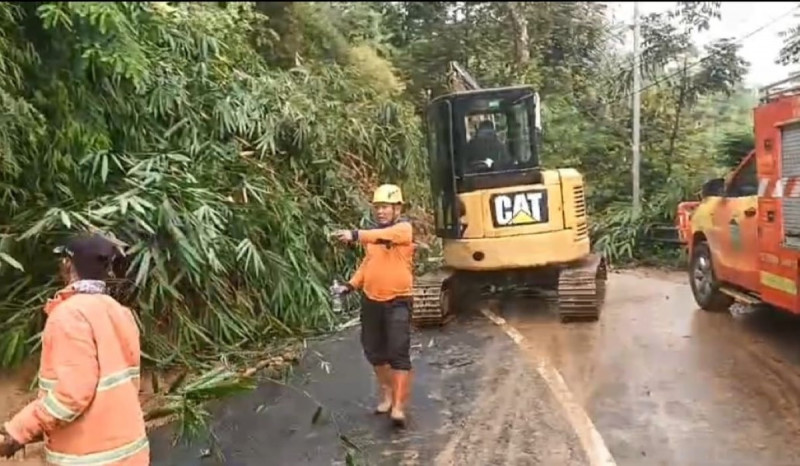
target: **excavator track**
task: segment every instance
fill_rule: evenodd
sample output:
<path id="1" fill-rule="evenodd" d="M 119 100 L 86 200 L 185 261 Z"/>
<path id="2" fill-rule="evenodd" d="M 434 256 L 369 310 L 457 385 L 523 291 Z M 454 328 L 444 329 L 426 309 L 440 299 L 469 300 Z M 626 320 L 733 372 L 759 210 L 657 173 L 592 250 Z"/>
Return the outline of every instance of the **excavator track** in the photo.
<path id="1" fill-rule="evenodd" d="M 601 255 L 592 254 L 575 264 L 561 268 L 557 276 L 557 281 L 548 286 L 524 284 L 514 286 L 511 294 L 502 293 L 497 296 L 503 296 L 521 298 L 536 297 L 558 306 L 559 317 L 562 322 L 579 320 L 586 321 L 597 321 L 604 303 L 607 277 L 606 262 Z M 482 286 L 472 281 L 450 280 L 456 276 L 445 271 L 438 271 L 415 279 L 413 294 L 412 323 L 416 328 L 443 326 L 455 317 L 455 310 L 473 299 L 478 299 L 486 293 L 475 294 Z M 471 298 L 460 294 L 469 293 Z"/>
<path id="2" fill-rule="evenodd" d="M 605 259 L 601 256 L 592 254 L 575 266 L 563 268 L 559 276 L 557 297 L 561 322 L 573 320 L 598 320 L 604 302 L 607 277 L 607 269 Z"/>
<path id="3" fill-rule="evenodd" d="M 454 294 L 444 285 L 450 274 L 436 273 L 416 278 L 413 289 L 412 324 L 416 327 L 423 327 L 442 326 L 449 322 L 454 316 L 452 299 Z"/>

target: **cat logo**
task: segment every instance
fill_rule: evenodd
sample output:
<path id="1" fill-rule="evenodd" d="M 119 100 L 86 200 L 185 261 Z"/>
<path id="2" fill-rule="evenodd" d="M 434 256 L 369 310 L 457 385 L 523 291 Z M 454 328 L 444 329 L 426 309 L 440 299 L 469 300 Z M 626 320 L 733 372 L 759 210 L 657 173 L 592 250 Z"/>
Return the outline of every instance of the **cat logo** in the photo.
<path id="1" fill-rule="evenodd" d="M 493 210 L 493 222 L 495 227 L 519 226 L 540 223 L 548 221 L 547 197 L 547 190 L 539 190 L 535 191 L 527 191 L 523 192 L 499 194 L 492 197 L 490 202 Z"/>

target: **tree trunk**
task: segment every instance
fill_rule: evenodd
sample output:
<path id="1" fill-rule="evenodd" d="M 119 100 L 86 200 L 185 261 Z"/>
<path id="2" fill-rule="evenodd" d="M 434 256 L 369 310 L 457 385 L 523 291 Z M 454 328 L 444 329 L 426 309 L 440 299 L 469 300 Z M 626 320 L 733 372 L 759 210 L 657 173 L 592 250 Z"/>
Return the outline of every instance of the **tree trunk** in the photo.
<path id="1" fill-rule="evenodd" d="M 508 2 L 508 7 L 512 25 L 512 31 L 514 35 L 515 68 L 519 71 L 525 68 L 530 61 L 528 21 L 524 14 L 525 2 Z"/>
<path id="2" fill-rule="evenodd" d="M 671 177 L 673 159 L 680 121 L 683 108 L 685 103 L 689 78 L 686 59 L 684 59 L 684 66 L 678 96 L 676 100 L 674 121 L 669 141 L 669 146 L 667 158 L 667 178 Z"/>

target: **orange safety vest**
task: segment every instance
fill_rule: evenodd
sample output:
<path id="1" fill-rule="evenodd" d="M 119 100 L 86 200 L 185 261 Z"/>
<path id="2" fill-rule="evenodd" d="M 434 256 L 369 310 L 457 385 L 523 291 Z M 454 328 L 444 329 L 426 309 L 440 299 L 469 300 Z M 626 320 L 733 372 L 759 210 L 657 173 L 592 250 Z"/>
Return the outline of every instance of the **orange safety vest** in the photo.
<path id="1" fill-rule="evenodd" d="M 89 466 L 94 465 L 149 466 L 149 447 L 139 396 L 140 356 L 139 330 L 132 312 L 104 293 L 105 287 L 102 281 L 78 281 L 57 293 L 44 307 L 48 317 L 42 336 L 42 348 L 39 377 L 39 396 L 4 425 L 8 434 L 20 443 L 25 444 L 44 434 L 46 441 L 46 462 L 52 465 Z"/>

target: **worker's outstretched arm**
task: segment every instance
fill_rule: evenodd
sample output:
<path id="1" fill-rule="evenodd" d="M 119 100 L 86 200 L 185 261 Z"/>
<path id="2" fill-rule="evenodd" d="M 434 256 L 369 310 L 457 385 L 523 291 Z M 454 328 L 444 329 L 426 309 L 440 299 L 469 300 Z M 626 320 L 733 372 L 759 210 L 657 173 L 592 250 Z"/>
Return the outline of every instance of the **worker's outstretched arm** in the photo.
<path id="1" fill-rule="evenodd" d="M 399 245 L 405 245 L 412 244 L 413 240 L 413 231 L 411 223 L 407 221 L 401 221 L 388 227 L 365 230 L 358 230 L 354 232 L 354 238 L 362 244 L 377 243 L 389 243 Z"/>
<path id="2" fill-rule="evenodd" d="M 53 357 L 53 366 L 56 372 L 55 379 L 40 380 L 40 385 L 45 392 L 24 408 L 4 426 L 8 434 L 21 444 L 26 444 L 39 437 L 75 420 L 92 403 L 99 380 L 99 368 L 96 349 L 91 327 L 80 312 L 70 309 L 63 309 L 48 318 L 43 335 L 43 342 L 49 349 L 49 357 Z"/>

